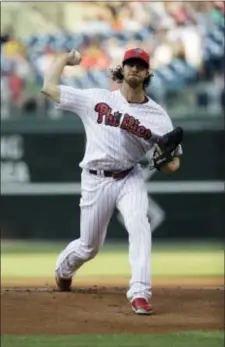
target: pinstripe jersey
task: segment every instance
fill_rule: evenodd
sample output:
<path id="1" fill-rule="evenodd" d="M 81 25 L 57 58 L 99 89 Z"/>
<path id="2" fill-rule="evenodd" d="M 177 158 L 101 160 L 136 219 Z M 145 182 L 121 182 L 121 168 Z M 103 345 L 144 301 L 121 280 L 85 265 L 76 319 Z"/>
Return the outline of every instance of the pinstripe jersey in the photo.
<path id="1" fill-rule="evenodd" d="M 137 164 L 152 147 L 154 145 L 152 141 L 154 135 L 160 136 L 172 130 L 173 126 L 170 118 L 164 109 L 149 97 L 147 103 L 137 104 L 128 102 L 123 96 L 119 90 L 113 91 L 102 89 L 78 89 L 68 86 L 60 85 L 60 101 L 56 107 L 70 111 L 78 115 L 81 119 L 85 129 L 87 142 L 84 157 L 80 164 L 80 167 L 86 169 L 105 170 L 118 171 L 127 169 Z"/>

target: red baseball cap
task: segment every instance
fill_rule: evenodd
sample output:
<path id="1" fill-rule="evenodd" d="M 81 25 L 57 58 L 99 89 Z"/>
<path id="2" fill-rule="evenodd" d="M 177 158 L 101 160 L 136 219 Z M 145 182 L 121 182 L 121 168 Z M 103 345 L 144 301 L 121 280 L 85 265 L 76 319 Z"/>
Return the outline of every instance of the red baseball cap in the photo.
<path id="1" fill-rule="evenodd" d="M 142 49 L 140 48 L 133 48 L 135 49 L 130 49 L 125 52 L 124 57 L 122 63 L 125 63 L 127 60 L 132 59 L 139 59 L 145 62 L 148 66 L 149 68 L 150 58 L 150 57 L 148 53 Z"/>

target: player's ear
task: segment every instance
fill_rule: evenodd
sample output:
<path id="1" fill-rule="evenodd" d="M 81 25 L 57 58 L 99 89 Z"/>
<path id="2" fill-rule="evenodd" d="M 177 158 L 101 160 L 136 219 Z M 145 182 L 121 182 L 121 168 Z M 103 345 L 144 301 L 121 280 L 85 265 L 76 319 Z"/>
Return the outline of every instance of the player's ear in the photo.
<path id="1" fill-rule="evenodd" d="M 152 70 L 148 70 L 148 76 L 151 76 L 149 77 L 153 76 L 153 71 Z"/>

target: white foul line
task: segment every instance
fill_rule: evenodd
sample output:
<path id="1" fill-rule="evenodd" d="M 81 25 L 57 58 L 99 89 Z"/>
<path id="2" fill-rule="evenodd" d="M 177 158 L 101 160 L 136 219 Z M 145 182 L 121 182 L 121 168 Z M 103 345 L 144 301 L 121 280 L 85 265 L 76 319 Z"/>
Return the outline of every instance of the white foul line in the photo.
<path id="1" fill-rule="evenodd" d="M 80 194 L 81 188 L 80 183 L 19 183 L 1 182 L 1 195 L 75 195 Z M 146 185 L 148 193 L 161 194 L 177 194 L 186 193 L 184 194 L 193 193 L 224 193 L 225 189 L 223 181 L 181 181 L 167 182 L 164 181 L 160 182 L 147 182 Z"/>

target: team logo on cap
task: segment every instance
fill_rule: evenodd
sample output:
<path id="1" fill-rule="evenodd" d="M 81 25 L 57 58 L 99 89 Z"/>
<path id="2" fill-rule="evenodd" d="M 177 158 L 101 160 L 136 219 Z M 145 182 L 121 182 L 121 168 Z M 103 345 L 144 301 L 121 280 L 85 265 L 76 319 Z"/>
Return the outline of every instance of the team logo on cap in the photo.
<path id="1" fill-rule="evenodd" d="M 137 57 L 141 55 L 140 54 L 142 53 L 142 50 L 139 48 L 138 48 L 134 50 L 136 51 L 135 52 Z"/>

